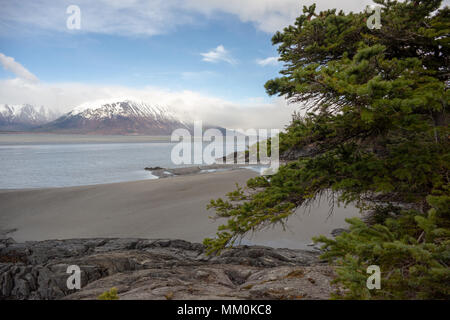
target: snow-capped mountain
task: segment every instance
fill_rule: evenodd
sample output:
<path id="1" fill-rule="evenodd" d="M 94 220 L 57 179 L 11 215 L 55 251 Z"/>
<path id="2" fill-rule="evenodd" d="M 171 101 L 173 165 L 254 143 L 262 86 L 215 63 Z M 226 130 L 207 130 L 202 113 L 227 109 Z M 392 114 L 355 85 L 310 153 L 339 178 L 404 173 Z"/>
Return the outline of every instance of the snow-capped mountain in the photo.
<path id="1" fill-rule="evenodd" d="M 4 104 L 0 104 L 0 131 L 19 131 L 28 130 L 34 127 L 44 124 L 57 118 L 57 114 L 54 112 L 44 107 L 45 106 L 38 107 L 28 104 L 18 105 Z"/>
<path id="2" fill-rule="evenodd" d="M 130 100 L 100 100 L 98 101 L 85 103 L 75 108 L 71 111 L 55 120 L 47 124 L 40 127 L 38 131 L 66 133 L 95 134 L 116 134 L 120 135 L 124 134 L 137 135 L 170 135 L 175 129 L 180 128 L 190 129 L 191 125 L 186 121 L 184 121 L 168 108 Z"/>

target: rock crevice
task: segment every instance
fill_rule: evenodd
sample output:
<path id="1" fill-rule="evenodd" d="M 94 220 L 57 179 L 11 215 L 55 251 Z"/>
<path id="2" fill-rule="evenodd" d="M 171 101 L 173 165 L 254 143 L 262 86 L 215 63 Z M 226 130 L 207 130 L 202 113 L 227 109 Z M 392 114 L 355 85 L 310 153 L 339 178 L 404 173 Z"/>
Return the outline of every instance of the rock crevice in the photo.
<path id="1" fill-rule="evenodd" d="M 76 239 L 18 243 L 10 239 L 0 239 L 0 299 L 95 299 L 103 292 L 113 287 L 117 287 L 120 299 L 296 299 L 300 298 L 327 299 L 332 289 L 330 282 L 334 275 L 330 267 L 320 263 L 317 253 L 302 250 L 278 249 L 256 246 L 242 246 L 226 250 L 220 256 L 207 256 L 202 245 L 181 240 L 159 239 L 155 240 L 143 239 Z M 72 265 L 80 266 L 81 273 L 81 290 L 69 290 L 66 283 L 69 276 L 66 269 Z"/>

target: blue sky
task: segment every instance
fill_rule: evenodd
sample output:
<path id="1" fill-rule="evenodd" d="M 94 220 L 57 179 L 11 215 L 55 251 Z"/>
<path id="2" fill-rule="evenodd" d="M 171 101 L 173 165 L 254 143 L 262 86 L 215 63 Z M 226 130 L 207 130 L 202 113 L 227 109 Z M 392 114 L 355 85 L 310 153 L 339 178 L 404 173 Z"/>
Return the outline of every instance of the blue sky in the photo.
<path id="1" fill-rule="evenodd" d="M 197 113 L 223 121 L 229 126 L 247 124 L 287 124 L 296 106 L 288 106 L 283 98 L 267 97 L 263 83 L 277 76 L 282 66 L 277 60 L 277 49 L 271 45 L 271 37 L 275 32 L 292 23 L 300 13 L 302 6 L 317 2 L 319 10 L 337 7 L 349 11 L 362 11 L 371 0 L 244 0 L 26 0 L 18 1 L 0 0 L 0 64 L 0 103 L 18 104 L 27 103 L 42 105 L 65 112 L 77 105 L 91 100 L 120 97 L 132 97 L 182 109 L 186 112 Z M 77 5 L 81 12 L 81 25 L 79 30 L 69 30 L 66 23 L 69 15 L 66 11 L 70 5 Z"/>
<path id="2" fill-rule="evenodd" d="M 89 84 L 118 85 L 140 87 L 148 85 L 159 86 L 173 90 L 192 90 L 236 101 L 266 96 L 263 88 L 265 81 L 277 75 L 280 66 L 272 64 L 261 66 L 256 60 L 276 56 L 276 49 L 270 44 L 271 34 L 257 29 L 250 23 L 243 23 L 235 16 L 228 14 L 222 14 L 200 25 L 189 25 L 167 34 L 148 36 L 101 34 L 81 32 L 40 31 L 3 34 L 0 38 L 0 51 L 20 63 L 44 82 L 81 82 Z M 204 61 L 202 54 L 212 51 L 222 45 L 234 63 L 220 60 L 216 62 Z M 0 72 L 0 78 L 11 78 L 16 75 L 3 68 Z"/>

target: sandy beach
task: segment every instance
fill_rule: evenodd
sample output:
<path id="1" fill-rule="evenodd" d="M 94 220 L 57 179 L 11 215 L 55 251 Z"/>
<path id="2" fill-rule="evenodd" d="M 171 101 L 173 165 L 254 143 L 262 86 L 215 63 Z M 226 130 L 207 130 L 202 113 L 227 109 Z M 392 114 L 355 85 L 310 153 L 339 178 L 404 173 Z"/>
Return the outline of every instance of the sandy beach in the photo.
<path id="1" fill-rule="evenodd" d="M 216 232 L 217 226 L 225 221 L 208 219 L 214 213 L 205 209 L 211 199 L 225 196 L 226 193 L 233 190 L 236 183 L 243 185 L 250 178 L 256 176 L 255 172 L 241 169 L 229 171 L 174 177 L 173 178 L 88 186 L 45 189 L 13 190 L 0 190 L 0 230 L 15 230 L 7 235 L 19 241 L 103 237 L 159 238 L 181 239 L 194 242 L 201 242 L 204 238 L 213 236 Z M 308 210 L 301 208 L 288 221 L 289 230 L 283 231 L 281 226 L 248 236 L 243 243 L 266 245 L 275 247 L 298 248 L 308 248 L 311 237 L 320 234 L 329 235 L 333 229 L 345 227 L 345 218 L 359 215 L 355 208 L 335 208 L 333 216 L 328 217 L 329 206 L 326 199 Z"/>

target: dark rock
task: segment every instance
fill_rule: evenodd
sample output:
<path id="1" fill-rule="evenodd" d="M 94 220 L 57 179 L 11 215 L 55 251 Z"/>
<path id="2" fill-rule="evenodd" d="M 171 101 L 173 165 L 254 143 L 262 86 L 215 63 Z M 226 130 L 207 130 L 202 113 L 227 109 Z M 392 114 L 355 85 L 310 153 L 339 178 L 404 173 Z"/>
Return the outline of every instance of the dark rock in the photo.
<path id="1" fill-rule="evenodd" d="M 148 171 L 161 170 L 165 170 L 164 168 L 157 166 L 155 167 L 147 167 L 144 169 Z"/>
<path id="2" fill-rule="evenodd" d="M 283 277 L 299 268 L 311 268 L 309 278 L 313 279 L 322 291 L 313 291 L 312 298 L 325 298 L 324 292 L 328 293 L 331 289 L 330 283 L 331 277 L 325 266 L 319 266 L 318 254 L 308 251 L 245 246 L 228 249 L 218 256 L 205 256 L 203 245 L 180 240 L 162 239 L 153 240 L 145 239 L 73 239 L 18 243 L 2 240 L 0 250 L 0 256 L 4 261 L 0 261 L 0 299 L 95 299 L 99 295 L 112 287 L 118 287 L 121 298 L 146 299 L 165 299 L 166 295 L 182 299 L 218 298 L 239 299 L 257 299 L 271 297 L 293 297 L 304 289 L 300 287 L 308 284 L 298 282 L 299 286 L 288 290 L 289 294 L 280 289 L 288 284 L 292 287 L 292 280 L 288 281 Z M 67 289 L 67 280 L 70 275 L 66 271 L 70 265 L 80 266 L 82 290 L 78 291 Z M 316 266 L 321 271 L 314 276 Z M 264 283 L 271 282 L 271 287 Z"/>

